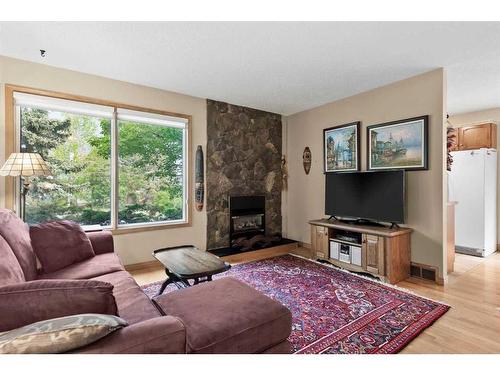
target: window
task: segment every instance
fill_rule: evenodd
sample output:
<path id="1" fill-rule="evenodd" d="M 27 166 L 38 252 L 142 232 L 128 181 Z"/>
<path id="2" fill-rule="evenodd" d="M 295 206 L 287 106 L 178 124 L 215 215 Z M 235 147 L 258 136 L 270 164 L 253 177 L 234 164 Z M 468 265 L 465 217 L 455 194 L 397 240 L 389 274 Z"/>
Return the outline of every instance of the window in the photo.
<path id="1" fill-rule="evenodd" d="M 117 116 L 118 122 L 118 155 L 119 207 L 118 220 L 119 224 L 129 224 L 149 222 L 178 221 L 184 219 L 185 184 L 184 161 L 185 130 L 183 125 L 169 119 L 155 116 L 145 116 L 140 113 L 129 111 L 119 111 Z"/>
<path id="2" fill-rule="evenodd" d="M 72 220 L 84 225 L 99 225 L 114 228 L 187 222 L 187 185 L 186 170 L 187 130 L 188 120 L 184 118 L 111 106 L 106 106 L 15 92 L 14 98 L 18 139 L 17 146 L 22 151 L 40 153 L 51 169 L 53 176 L 32 179 L 29 193 L 26 200 L 26 219 L 28 223 L 37 223 L 49 220 Z M 20 199 L 21 181 L 17 195 Z"/>

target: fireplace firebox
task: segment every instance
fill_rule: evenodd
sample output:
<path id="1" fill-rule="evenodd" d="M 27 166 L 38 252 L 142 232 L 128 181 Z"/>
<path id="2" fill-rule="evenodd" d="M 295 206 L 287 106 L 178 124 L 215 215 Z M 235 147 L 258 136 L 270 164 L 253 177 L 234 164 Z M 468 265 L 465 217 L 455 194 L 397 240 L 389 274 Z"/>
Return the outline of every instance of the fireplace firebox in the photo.
<path id="1" fill-rule="evenodd" d="M 265 196 L 229 196 L 229 240 L 228 247 L 207 250 L 220 257 L 224 257 L 247 252 L 285 245 L 291 245 L 296 242 L 282 237 L 281 233 L 267 233 L 265 216 L 266 204 Z"/>
<path id="2" fill-rule="evenodd" d="M 229 200 L 230 220 L 230 247 L 238 246 L 238 244 L 243 239 L 248 239 L 260 235 L 265 236 L 265 196 L 231 196 Z"/>

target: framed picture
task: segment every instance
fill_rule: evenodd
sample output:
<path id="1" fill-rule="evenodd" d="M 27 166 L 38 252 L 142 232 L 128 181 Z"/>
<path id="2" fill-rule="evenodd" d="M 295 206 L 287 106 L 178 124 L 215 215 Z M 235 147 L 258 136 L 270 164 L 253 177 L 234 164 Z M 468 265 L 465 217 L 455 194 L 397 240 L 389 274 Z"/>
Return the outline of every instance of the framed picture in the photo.
<path id="1" fill-rule="evenodd" d="M 428 115 L 424 116 L 375 125 L 367 126 L 367 170 L 381 170 L 394 169 L 417 170 L 428 170 Z"/>
<path id="2" fill-rule="evenodd" d="M 360 122 L 354 122 L 348 124 L 324 129 L 323 133 L 324 147 L 324 169 L 325 173 L 332 172 L 360 171 L 360 163 L 359 159 L 360 153 Z"/>

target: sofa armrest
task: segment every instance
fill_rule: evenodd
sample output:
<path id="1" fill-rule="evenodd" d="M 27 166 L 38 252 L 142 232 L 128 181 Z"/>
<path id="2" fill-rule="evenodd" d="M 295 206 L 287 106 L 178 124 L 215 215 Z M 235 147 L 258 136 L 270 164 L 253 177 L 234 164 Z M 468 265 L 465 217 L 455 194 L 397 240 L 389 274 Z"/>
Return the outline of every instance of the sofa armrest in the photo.
<path id="1" fill-rule="evenodd" d="M 97 231 L 95 232 L 88 232 L 86 233 L 90 241 L 94 251 L 95 255 L 106 253 L 114 252 L 114 245 L 112 233 L 108 231 Z"/>
<path id="2" fill-rule="evenodd" d="M 184 325 L 178 318 L 171 316 L 162 316 L 143 321 L 123 328 L 94 343 L 74 351 L 74 353 L 85 354 L 183 354 L 186 353 L 186 333 Z"/>
<path id="3" fill-rule="evenodd" d="M 96 280 L 49 280 L 32 281 L 0 287 L 0 332 L 7 331 L 39 321 L 71 315 L 90 313 L 117 315 L 117 308 L 113 293 L 113 284 Z"/>

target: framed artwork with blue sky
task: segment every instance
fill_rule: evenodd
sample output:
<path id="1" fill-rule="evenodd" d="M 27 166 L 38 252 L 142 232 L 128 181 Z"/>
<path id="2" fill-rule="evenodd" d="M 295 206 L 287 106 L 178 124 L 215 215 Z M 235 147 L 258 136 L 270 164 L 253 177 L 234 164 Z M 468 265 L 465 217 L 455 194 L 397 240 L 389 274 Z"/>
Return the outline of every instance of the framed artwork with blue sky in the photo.
<path id="1" fill-rule="evenodd" d="M 367 170 L 383 170 L 394 169 L 417 170 L 428 170 L 428 115 L 418 117 L 390 122 L 382 124 L 367 126 Z"/>
<path id="2" fill-rule="evenodd" d="M 325 173 L 332 172 L 337 172 L 360 171 L 360 121 L 347 124 L 328 128 L 323 130 L 324 150 L 324 169 Z"/>

